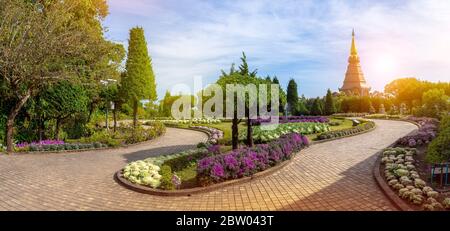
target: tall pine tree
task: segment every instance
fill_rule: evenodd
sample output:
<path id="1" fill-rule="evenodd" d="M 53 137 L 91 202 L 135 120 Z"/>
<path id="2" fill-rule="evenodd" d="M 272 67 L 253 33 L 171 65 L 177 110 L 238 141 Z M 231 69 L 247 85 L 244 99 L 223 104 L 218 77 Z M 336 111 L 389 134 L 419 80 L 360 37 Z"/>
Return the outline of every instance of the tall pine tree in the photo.
<path id="1" fill-rule="evenodd" d="M 287 93 L 287 100 L 289 111 L 292 115 L 296 115 L 298 112 L 298 96 L 297 85 L 294 79 L 291 79 L 288 84 Z"/>
<path id="2" fill-rule="evenodd" d="M 328 89 L 327 92 L 325 100 L 325 104 L 324 113 L 326 115 L 332 115 L 332 114 L 336 113 L 336 108 L 334 100 L 330 89 Z"/>
<path id="3" fill-rule="evenodd" d="M 148 53 L 148 49 L 144 34 L 143 28 L 137 27 L 130 30 L 130 34 L 128 52 L 128 56 L 126 64 L 126 73 L 122 79 L 122 92 L 125 98 L 126 98 L 133 108 L 133 124 L 135 128 L 137 124 L 137 113 L 140 101 L 143 99 L 148 99 L 152 102 L 157 99 L 155 77 L 153 72 L 151 60 Z"/>

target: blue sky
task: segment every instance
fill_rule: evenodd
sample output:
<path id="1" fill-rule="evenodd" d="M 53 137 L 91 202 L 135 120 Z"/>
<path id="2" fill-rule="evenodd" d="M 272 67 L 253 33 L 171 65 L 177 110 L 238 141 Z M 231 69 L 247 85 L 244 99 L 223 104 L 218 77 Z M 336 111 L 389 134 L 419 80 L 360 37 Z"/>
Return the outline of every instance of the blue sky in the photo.
<path id="1" fill-rule="evenodd" d="M 260 76 L 276 75 L 284 88 L 291 77 L 297 81 L 299 88 L 299 94 L 304 94 L 308 97 L 323 96 L 328 88 L 336 91 L 342 84 L 346 69 L 350 46 L 352 27 L 356 32 L 356 44 L 360 55 L 362 67 L 367 80 L 374 90 L 383 90 L 384 85 L 396 78 L 412 76 L 431 81 L 450 81 L 450 0 L 386 1 L 310 1 L 306 0 L 290 1 L 251 0 L 237 1 L 161 0 L 108 0 L 111 12 L 103 24 L 108 28 L 106 35 L 108 39 L 127 45 L 129 29 L 135 26 L 142 26 L 145 30 L 157 83 L 159 97 L 176 84 L 192 84 L 193 76 L 202 76 L 205 84 L 214 82 L 220 74 L 221 69 L 228 70 L 232 62 L 238 64 L 241 52 L 246 51 L 250 68 L 257 68 Z"/>

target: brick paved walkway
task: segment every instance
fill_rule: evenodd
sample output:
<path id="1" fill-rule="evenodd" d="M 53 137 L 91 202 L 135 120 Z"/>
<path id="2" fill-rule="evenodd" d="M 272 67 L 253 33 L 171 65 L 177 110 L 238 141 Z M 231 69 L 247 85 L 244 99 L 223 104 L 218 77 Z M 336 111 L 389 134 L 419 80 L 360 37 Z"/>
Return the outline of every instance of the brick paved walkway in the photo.
<path id="1" fill-rule="evenodd" d="M 93 151 L 84 153 L 0 156 L 0 210 L 391 210 L 395 210 L 376 185 L 371 174 L 376 152 L 417 127 L 409 123 L 376 120 L 378 126 L 375 131 L 357 136 L 315 145 L 303 151 L 295 157 L 292 163 L 273 175 L 257 179 L 250 183 L 227 187 L 217 191 L 186 197 L 161 197 L 138 193 L 124 188 L 113 181 L 113 174 L 128 162 L 150 156 L 188 148 L 206 138 L 203 133 L 169 128 L 166 135 L 148 143 L 132 147 L 109 151 Z"/>

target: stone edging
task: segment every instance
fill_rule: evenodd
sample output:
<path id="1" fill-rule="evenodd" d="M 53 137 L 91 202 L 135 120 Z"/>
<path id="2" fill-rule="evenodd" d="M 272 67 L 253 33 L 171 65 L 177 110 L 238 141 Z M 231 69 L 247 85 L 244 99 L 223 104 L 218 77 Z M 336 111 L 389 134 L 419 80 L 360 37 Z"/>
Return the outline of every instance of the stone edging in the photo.
<path id="1" fill-rule="evenodd" d="M 374 177 L 375 181 L 383 193 L 393 205 L 402 211 L 416 211 L 411 206 L 398 196 L 396 192 L 391 189 L 385 180 L 382 176 L 380 171 L 381 165 L 381 161 L 383 150 L 382 150 L 374 154 L 378 156 L 377 157 L 372 173 L 373 177 Z M 420 125 L 412 121 L 402 120 L 396 120 L 394 121 L 399 121 L 408 122 L 420 127 Z M 394 146 L 396 142 L 395 141 L 394 143 L 385 148 L 389 148 Z"/>
<path id="2" fill-rule="evenodd" d="M 289 160 L 270 168 L 264 171 L 256 173 L 251 176 L 227 181 L 220 183 L 214 184 L 204 187 L 198 187 L 187 189 L 174 190 L 172 191 L 167 190 L 155 189 L 148 187 L 136 184 L 130 182 L 122 176 L 122 169 L 118 171 L 114 174 L 114 178 L 118 183 L 131 190 L 147 194 L 161 196 L 190 196 L 194 194 L 205 193 L 213 191 L 224 187 L 236 185 L 249 182 L 262 177 L 270 175 L 275 172 L 283 168 L 293 162 L 295 156 Z"/>

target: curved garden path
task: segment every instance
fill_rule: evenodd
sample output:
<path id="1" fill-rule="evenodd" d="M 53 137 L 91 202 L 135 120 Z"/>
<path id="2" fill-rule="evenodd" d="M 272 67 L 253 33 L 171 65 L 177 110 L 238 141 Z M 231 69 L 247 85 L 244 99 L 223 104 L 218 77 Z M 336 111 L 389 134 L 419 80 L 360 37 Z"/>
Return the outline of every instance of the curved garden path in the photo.
<path id="1" fill-rule="evenodd" d="M 300 152 L 290 164 L 274 174 L 256 179 L 249 183 L 226 187 L 216 191 L 185 197 L 162 197 L 138 193 L 124 188 L 113 180 L 113 174 L 128 162 L 150 156 L 189 148 L 207 138 L 204 134 L 193 131 L 168 128 L 166 135 L 155 140 L 135 146 L 107 151 L 94 151 L 79 153 L 0 155 L 0 210 L 391 210 L 395 209 L 385 197 L 377 186 L 372 176 L 372 169 L 376 158 L 375 153 L 394 142 L 398 138 L 414 130 L 416 126 L 406 122 L 377 120 L 377 127 L 374 131 L 353 137 L 317 144 Z"/>

